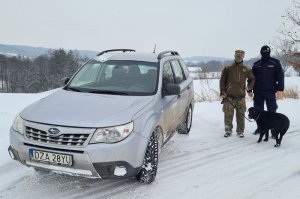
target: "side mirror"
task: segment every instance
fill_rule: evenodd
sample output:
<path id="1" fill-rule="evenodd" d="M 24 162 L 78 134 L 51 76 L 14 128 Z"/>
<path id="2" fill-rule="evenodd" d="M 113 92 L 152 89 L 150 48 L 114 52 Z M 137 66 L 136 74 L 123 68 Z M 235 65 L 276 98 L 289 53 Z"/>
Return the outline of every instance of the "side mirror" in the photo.
<path id="1" fill-rule="evenodd" d="M 164 96 L 177 95 L 181 94 L 180 93 L 180 86 L 179 86 L 175 84 L 168 84 L 166 87 L 165 91 L 164 92 Z"/>
<path id="2" fill-rule="evenodd" d="M 64 86 L 69 82 L 70 78 L 66 77 L 62 78 L 61 80 L 64 84 Z"/>

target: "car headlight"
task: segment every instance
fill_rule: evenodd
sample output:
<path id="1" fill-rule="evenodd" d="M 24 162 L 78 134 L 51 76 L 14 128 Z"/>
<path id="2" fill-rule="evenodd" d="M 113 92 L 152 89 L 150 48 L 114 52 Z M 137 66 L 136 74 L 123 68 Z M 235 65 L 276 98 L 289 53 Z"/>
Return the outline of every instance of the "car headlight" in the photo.
<path id="1" fill-rule="evenodd" d="M 19 134 L 24 134 L 24 121 L 20 116 L 19 114 L 15 119 L 12 126 L 13 130 L 16 130 L 14 131 L 21 133 Z"/>
<path id="2" fill-rule="evenodd" d="M 118 142 L 128 137 L 133 130 L 133 122 L 131 122 L 129 123 L 124 125 L 112 127 L 105 128 L 101 128 L 97 129 L 92 138 L 90 142 L 91 143 L 113 143 Z"/>

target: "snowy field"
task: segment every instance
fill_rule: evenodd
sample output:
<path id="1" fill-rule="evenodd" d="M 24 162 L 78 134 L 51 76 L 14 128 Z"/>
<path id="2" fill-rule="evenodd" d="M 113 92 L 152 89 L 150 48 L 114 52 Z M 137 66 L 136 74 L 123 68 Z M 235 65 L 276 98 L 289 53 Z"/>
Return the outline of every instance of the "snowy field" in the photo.
<path id="1" fill-rule="evenodd" d="M 234 136 L 224 139 L 223 134 L 223 116 L 222 107 L 219 101 L 196 103 L 193 118 L 193 125 L 189 135 L 183 135 L 175 134 L 165 147 L 160 157 L 157 178 L 151 185 L 140 185 L 135 179 L 109 180 L 89 179 L 51 173 L 42 175 L 35 172 L 32 168 L 28 168 L 15 161 L 11 160 L 7 152 L 9 144 L 9 129 L 16 114 L 29 104 L 47 95 L 51 92 L 36 94 L 0 94 L 0 198 L 92 198 L 145 199 L 150 198 L 165 199 L 169 198 L 176 199 L 188 198 L 195 199 L 263 199 L 275 198 L 288 199 L 300 199 L 300 191 L 300 100 L 287 99 L 278 101 L 279 107 L 278 111 L 287 115 L 291 121 L 290 129 L 284 137 L 280 148 L 274 148 L 275 140 L 270 139 L 267 143 L 256 144 L 258 137 L 251 134 L 256 128 L 255 123 L 246 122 L 245 139 Z M 286 87 L 296 86 L 300 87 L 300 77 L 286 78 Z M 196 92 L 200 92 L 199 82 L 195 81 Z M 252 106 L 252 101 L 248 100 L 247 107 Z M 213 88 L 217 89 L 218 85 L 215 80 Z"/>
<path id="2" fill-rule="evenodd" d="M 219 98 L 219 79 L 204 79 L 202 80 L 194 80 L 195 94 L 195 98 L 199 100 L 199 96 L 203 96 L 201 95 L 206 94 L 209 92 L 210 89 L 211 97 L 214 100 L 218 100 Z M 285 88 L 292 88 L 299 91 L 300 93 L 300 77 L 286 77 L 285 80 Z M 247 96 L 247 100 L 249 101 L 250 100 Z"/>

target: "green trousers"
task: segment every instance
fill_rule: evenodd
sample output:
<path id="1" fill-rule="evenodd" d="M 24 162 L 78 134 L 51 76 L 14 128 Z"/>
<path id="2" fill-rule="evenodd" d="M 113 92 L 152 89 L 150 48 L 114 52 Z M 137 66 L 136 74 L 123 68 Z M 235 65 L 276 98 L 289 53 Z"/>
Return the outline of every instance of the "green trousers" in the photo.
<path id="1" fill-rule="evenodd" d="M 245 98 L 241 98 L 235 99 L 231 98 L 227 98 L 224 102 L 223 106 L 224 118 L 225 128 L 225 132 L 230 133 L 232 133 L 232 127 L 233 129 L 232 121 L 233 123 L 234 109 L 236 112 L 236 119 L 237 125 L 236 132 L 239 133 L 243 133 L 245 128 L 245 119 L 246 105 Z"/>

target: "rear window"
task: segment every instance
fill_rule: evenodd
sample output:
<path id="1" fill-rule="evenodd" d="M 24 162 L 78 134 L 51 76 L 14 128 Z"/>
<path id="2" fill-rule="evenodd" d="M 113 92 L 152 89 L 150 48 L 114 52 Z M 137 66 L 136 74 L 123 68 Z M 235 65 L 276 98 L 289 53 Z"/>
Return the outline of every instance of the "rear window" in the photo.
<path id="1" fill-rule="evenodd" d="M 186 78 L 190 77 L 189 76 L 189 72 L 187 67 L 184 61 L 183 60 L 179 60 L 181 66 L 184 72 Z"/>
<path id="2" fill-rule="evenodd" d="M 172 60 L 171 63 L 172 64 L 175 77 L 175 81 L 177 85 L 178 84 L 185 80 L 185 74 L 184 76 L 183 71 L 180 64 L 179 64 L 178 60 Z"/>

